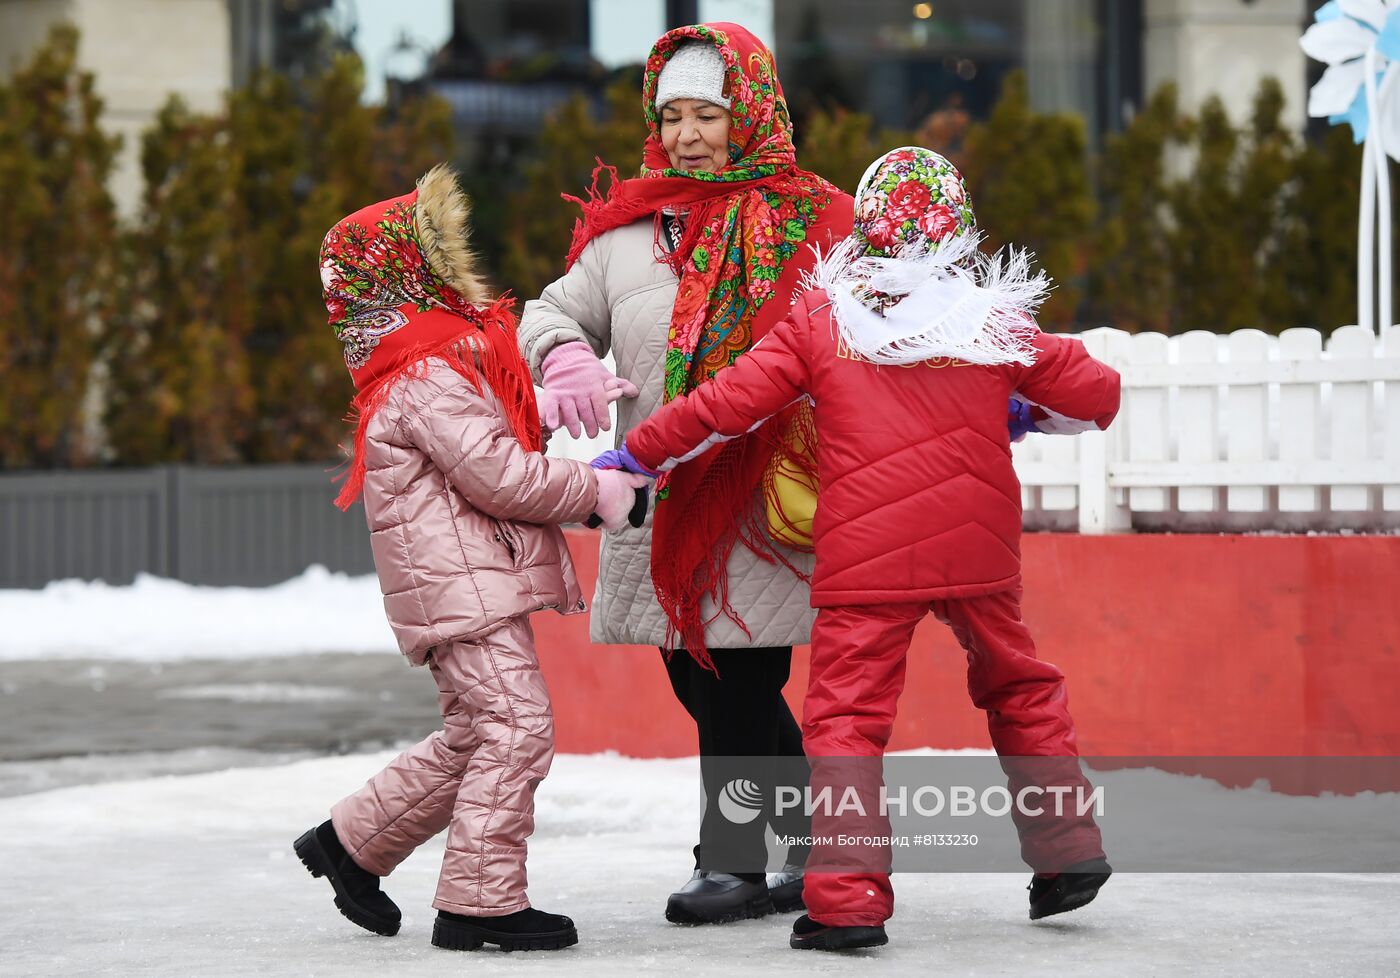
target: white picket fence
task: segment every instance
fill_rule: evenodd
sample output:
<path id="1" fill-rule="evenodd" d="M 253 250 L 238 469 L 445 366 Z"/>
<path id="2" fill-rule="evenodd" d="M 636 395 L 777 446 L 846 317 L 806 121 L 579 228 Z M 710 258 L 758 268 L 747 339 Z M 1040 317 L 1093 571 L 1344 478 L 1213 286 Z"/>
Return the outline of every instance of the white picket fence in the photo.
<path id="1" fill-rule="evenodd" d="M 1176 337 L 1103 328 L 1081 334 L 1090 352 L 1122 372 L 1124 405 L 1111 430 L 1076 436 L 1032 436 L 1014 447 L 1015 464 L 1022 483 L 1027 526 L 1097 534 L 1135 530 L 1392 530 L 1400 526 L 1400 326 L 1392 326 L 1380 341 L 1366 329 L 1352 326 L 1336 330 L 1325 343 L 1317 329 L 1293 328 L 1276 337 L 1252 329 L 1221 335 L 1199 330 Z"/>

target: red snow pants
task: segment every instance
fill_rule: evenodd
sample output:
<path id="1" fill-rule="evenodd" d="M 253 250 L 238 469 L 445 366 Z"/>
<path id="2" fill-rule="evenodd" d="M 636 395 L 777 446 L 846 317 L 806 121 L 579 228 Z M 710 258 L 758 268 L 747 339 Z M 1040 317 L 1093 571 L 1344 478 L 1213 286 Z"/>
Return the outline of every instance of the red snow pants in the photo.
<path id="1" fill-rule="evenodd" d="M 810 677 L 803 718 L 803 747 L 812 765 L 813 795 L 830 786 L 838 797 L 850 780 L 851 765 L 840 758 L 882 757 L 890 737 L 905 679 L 905 662 L 914 628 L 929 611 L 951 628 L 968 659 L 968 690 L 974 705 L 986 712 L 992 742 L 1010 778 L 1013 796 L 1020 787 L 1007 759 L 1051 756 L 1078 757 L 1074 728 L 1068 709 L 1064 675 L 1055 665 L 1037 660 L 1034 643 L 1020 616 L 1020 588 L 976 597 L 928 602 L 820 607 L 813 631 Z M 867 857 L 864 868 L 837 872 L 808 871 L 803 894 L 811 919 L 829 926 L 879 926 L 893 914 L 893 891 L 888 872 L 874 872 Z M 1023 858 L 1037 872 L 1054 872 L 1074 862 L 1104 856 L 1100 833 L 1090 814 L 1034 819 L 1014 813 Z M 839 818 L 817 806 L 812 822 L 813 847 L 808 866 L 842 866 L 842 856 L 820 841 L 846 829 Z M 1076 760 L 1056 767 L 1055 783 L 1091 789 Z M 859 829 L 876 836 L 889 834 L 889 820 L 874 808 Z M 878 765 L 867 765 L 876 783 L 861 786 L 863 796 L 881 789 Z M 889 865 L 888 847 L 883 848 L 883 865 Z"/>

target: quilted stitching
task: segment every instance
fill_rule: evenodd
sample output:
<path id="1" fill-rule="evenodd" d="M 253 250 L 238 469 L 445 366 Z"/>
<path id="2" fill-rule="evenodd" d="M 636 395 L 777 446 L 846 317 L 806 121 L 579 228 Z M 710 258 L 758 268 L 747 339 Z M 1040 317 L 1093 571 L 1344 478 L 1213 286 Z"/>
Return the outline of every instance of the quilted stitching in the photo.
<path id="1" fill-rule="evenodd" d="M 585 339 L 599 352 L 611 349 L 619 374 L 639 386 L 639 397 L 618 402 L 618 440 L 662 404 L 666 342 L 677 286 L 675 274 L 655 261 L 652 222 L 642 221 L 595 238 L 573 269 L 525 307 L 520 327 L 521 345 L 535 370 L 553 345 L 561 339 Z M 707 600 L 703 615 L 712 620 L 706 629 L 706 641 L 710 648 L 741 648 L 808 643 L 814 617 L 808 585 L 781 564 L 769 564 L 739 544 L 728 562 L 730 604 L 748 627 L 748 634 Z M 643 527 L 605 533 L 590 626 L 590 639 L 601 644 L 662 645 L 666 639 L 666 620 L 656 600 L 651 578 L 651 515 Z M 602 288 L 610 310 L 610 322 L 595 333 L 578 321 L 593 315 L 600 297 L 588 291 Z M 812 556 L 793 552 L 789 558 L 808 575 L 812 569 Z"/>
<path id="2" fill-rule="evenodd" d="M 559 528 L 544 522 L 506 526 L 469 504 L 444 473 L 413 440 L 430 441 L 453 474 L 471 470 L 476 483 L 484 476 L 473 467 L 487 464 L 468 450 L 471 438 L 495 437 L 496 424 L 466 429 L 498 405 L 492 395 L 479 404 L 450 406 L 459 429 L 446 432 L 425 422 L 430 404 L 462 389 L 457 374 L 439 361 L 424 375 L 396 385 L 386 406 L 370 422 L 366 452 L 366 517 L 388 618 L 401 649 L 413 664 L 422 664 L 428 650 L 449 640 L 480 634 L 509 618 L 545 608 L 581 610 L 581 597 Z M 552 512 L 566 508 L 559 518 L 579 518 L 593 506 L 592 480 L 585 466 L 569 462 L 537 473 L 525 458 L 514 475 L 504 468 L 489 484 L 500 506 L 521 504 L 528 484 L 547 479 L 532 495 Z M 502 530 L 516 543 L 514 564 L 503 563 L 500 557 Z M 526 510 L 520 517 L 540 519 L 539 510 Z"/>

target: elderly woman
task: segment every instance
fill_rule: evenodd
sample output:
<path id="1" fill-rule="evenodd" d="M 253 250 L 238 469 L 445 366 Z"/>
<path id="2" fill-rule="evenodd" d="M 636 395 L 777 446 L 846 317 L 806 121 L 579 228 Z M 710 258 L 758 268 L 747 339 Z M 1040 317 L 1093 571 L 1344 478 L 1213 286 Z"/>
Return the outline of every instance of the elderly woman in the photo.
<path id="1" fill-rule="evenodd" d="M 548 426 L 593 434 L 609 426 L 608 403 L 618 399 L 619 437 L 662 404 L 724 370 L 784 317 L 803 273 L 812 267 L 812 245 L 827 248 L 851 232 L 854 202 L 847 194 L 796 164 L 791 123 L 770 51 L 742 26 L 716 22 L 671 30 L 656 43 L 646 64 L 643 103 L 649 131 L 640 178 L 614 181 L 606 198 L 592 191 L 569 253 L 566 274 L 524 307 L 520 344 L 543 390 L 540 413 Z M 666 917 L 676 923 L 715 923 L 801 908 L 802 846 L 790 850 L 785 872 L 765 881 L 765 820 L 735 826 L 719 814 L 716 801 L 735 771 L 721 769 L 715 758 L 771 758 L 802 753 L 800 731 L 782 695 L 794 644 L 808 642 L 814 615 L 809 600 L 810 557 L 775 543 L 765 525 L 765 474 L 787 455 L 794 407 L 761 427 L 677 468 L 658 488 L 655 509 L 644 528 L 608 533 L 603 542 L 590 634 L 596 643 L 658 645 L 676 697 L 695 721 L 709 806 L 703 817 L 693 879 L 667 901 Z M 744 771 L 771 798 L 774 767 Z M 611 350 L 620 376 L 613 376 L 598 359 Z M 806 825 L 774 825 L 782 834 L 807 835 Z"/>

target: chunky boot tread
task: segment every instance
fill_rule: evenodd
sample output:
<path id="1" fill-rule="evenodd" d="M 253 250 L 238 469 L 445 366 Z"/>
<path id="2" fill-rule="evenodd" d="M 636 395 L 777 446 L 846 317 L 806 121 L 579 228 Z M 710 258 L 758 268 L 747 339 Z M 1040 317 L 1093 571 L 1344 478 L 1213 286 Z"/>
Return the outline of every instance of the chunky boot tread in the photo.
<path id="1" fill-rule="evenodd" d="M 795 931 L 790 937 L 789 944 L 791 948 L 802 950 L 840 951 L 885 946 L 888 942 L 888 937 L 884 927 L 853 926 L 849 927 L 826 927 L 802 935 Z"/>
<path id="2" fill-rule="evenodd" d="M 486 922 L 491 918 L 481 918 L 476 921 L 447 920 L 439 917 L 434 924 L 431 942 L 436 947 L 452 950 L 476 950 L 487 944 L 495 945 L 502 951 L 559 950 L 579 943 L 576 929 L 572 924 L 558 930 L 535 933 L 510 933 L 494 930 Z"/>
<path id="3" fill-rule="evenodd" d="M 334 904 L 341 914 L 356 925 L 378 935 L 387 937 L 396 935 L 401 928 L 401 921 L 389 919 L 369 912 L 357 905 L 349 896 L 344 883 L 332 859 L 316 836 L 316 828 L 311 828 L 294 842 L 294 851 L 313 878 L 328 878 L 335 891 Z"/>

